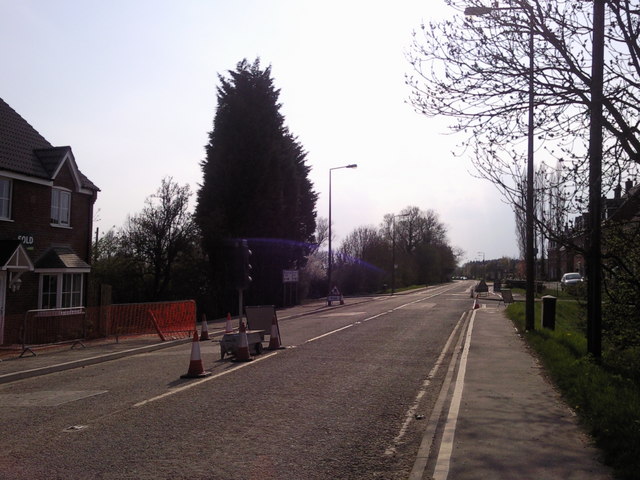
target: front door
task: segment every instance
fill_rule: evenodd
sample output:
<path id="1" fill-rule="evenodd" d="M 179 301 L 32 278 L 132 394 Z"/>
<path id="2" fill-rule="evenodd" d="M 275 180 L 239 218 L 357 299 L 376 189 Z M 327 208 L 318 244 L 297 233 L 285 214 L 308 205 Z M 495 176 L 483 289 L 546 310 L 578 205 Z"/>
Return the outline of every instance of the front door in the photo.
<path id="1" fill-rule="evenodd" d="M 0 345 L 4 344 L 4 336 L 5 324 L 4 320 L 5 310 L 6 290 L 7 286 L 6 280 L 7 276 L 7 271 L 0 271 Z"/>

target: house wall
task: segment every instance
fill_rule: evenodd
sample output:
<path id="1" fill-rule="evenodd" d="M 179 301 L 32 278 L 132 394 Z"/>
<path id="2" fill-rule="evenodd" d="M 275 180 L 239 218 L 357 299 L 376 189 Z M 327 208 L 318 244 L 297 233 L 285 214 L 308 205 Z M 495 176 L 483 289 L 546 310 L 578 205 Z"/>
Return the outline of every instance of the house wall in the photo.
<path id="1" fill-rule="evenodd" d="M 3 238 L 14 239 L 19 238 L 23 239 L 23 246 L 34 264 L 51 246 L 68 246 L 74 250 L 76 254 L 86 262 L 91 263 L 91 238 L 93 205 L 97 195 L 78 192 L 69 165 L 64 164 L 54 182 L 54 186 L 67 188 L 72 191 L 71 198 L 71 206 L 70 227 L 60 227 L 51 225 L 51 186 L 13 179 L 13 186 L 11 215 L 12 221 L 0 222 L 0 234 Z M 6 315 L 21 315 L 28 310 L 38 308 L 39 273 L 27 272 L 21 276 L 22 284 L 18 292 L 7 291 Z M 86 293 L 87 279 L 85 274 L 84 284 Z M 5 330 L 5 335 L 9 333 Z"/>

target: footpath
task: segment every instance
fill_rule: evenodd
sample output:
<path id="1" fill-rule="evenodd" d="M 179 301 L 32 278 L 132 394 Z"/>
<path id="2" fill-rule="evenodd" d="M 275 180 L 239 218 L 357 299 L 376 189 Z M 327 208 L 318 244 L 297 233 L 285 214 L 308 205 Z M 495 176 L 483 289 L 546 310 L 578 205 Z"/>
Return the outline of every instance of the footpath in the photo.
<path id="1" fill-rule="evenodd" d="M 475 315 L 467 333 L 458 371 L 456 384 L 448 414 L 444 413 L 445 421 L 443 439 L 438 452 L 431 452 L 437 461 L 432 461 L 429 470 L 432 476 L 423 473 L 421 479 L 446 480 L 518 479 L 545 480 L 595 480 L 614 479 L 612 472 L 599 461 L 600 453 L 580 427 L 575 413 L 565 404 L 560 395 L 546 377 L 542 368 L 497 302 L 480 300 L 480 308 L 473 311 Z"/>
<path id="2" fill-rule="evenodd" d="M 611 471 L 599 463 L 599 453 L 579 426 L 576 416 L 565 404 L 558 393 L 545 377 L 542 369 L 497 302 L 480 300 L 480 308 L 473 311 L 473 321 L 466 339 L 465 371 L 459 368 L 456 385 L 459 397 L 456 407 L 444 412 L 444 440 L 436 452 L 430 452 L 429 466 L 412 478 L 443 480 L 523 479 L 548 480 L 601 480 L 613 478 Z M 87 343 L 85 348 L 68 346 L 36 350 L 36 356 L 18 357 L 20 350 L 0 350 L 0 384 L 17 380 L 97 363 L 192 341 L 191 338 L 162 342 L 155 336 Z M 283 320 L 309 315 L 341 306 L 327 307 L 324 301 L 277 311 L 278 319 Z M 225 320 L 208 321 L 209 336 L 223 335 Z M 350 305 L 372 299 L 349 300 Z M 452 405 L 456 403 L 455 392 Z"/>

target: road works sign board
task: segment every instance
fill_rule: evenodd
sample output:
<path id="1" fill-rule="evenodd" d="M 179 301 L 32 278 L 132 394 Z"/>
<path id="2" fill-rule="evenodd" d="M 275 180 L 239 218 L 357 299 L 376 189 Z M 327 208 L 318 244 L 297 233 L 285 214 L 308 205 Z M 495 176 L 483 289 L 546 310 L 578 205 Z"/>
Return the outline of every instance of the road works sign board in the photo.
<path id="1" fill-rule="evenodd" d="M 299 274 L 298 270 L 284 270 L 282 271 L 283 275 L 283 283 L 297 283 L 299 280 Z"/>

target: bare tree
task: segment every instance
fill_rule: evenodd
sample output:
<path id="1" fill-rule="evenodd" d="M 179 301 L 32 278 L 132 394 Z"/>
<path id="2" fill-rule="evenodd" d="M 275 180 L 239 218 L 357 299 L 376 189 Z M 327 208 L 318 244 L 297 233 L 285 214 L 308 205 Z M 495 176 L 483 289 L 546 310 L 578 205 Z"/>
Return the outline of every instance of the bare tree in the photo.
<path id="1" fill-rule="evenodd" d="M 507 7 L 495 8 L 485 15 L 477 17 L 461 15 L 465 7 L 485 7 L 487 2 L 472 0 L 445 0 L 457 13 L 452 19 L 423 25 L 415 35 L 409 58 L 415 72 L 406 78 L 411 90 L 410 101 L 417 111 L 429 116 L 447 116 L 453 119 L 452 130 L 466 135 L 461 145 L 463 151 L 469 151 L 478 175 L 497 185 L 509 203 L 517 206 L 520 193 L 518 179 L 526 160 L 528 97 L 528 33 L 533 31 L 535 68 L 534 74 L 536 159 L 549 165 L 558 161 L 562 167 L 547 189 L 565 186 L 562 205 L 566 214 L 585 211 L 587 190 L 586 179 L 591 72 L 591 20 L 590 3 L 571 0 L 512 0 Z M 640 46 L 638 42 L 637 6 L 630 0 L 610 0 L 608 4 L 607 54 L 605 64 L 605 133 L 603 174 L 605 191 L 631 172 L 640 160 L 640 82 Z"/>
<path id="2" fill-rule="evenodd" d="M 146 199 L 145 206 L 141 212 L 129 217 L 120 233 L 121 246 L 127 256 L 135 260 L 143 275 L 151 277 L 150 297 L 155 300 L 160 298 L 168 286 L 172 277 L 172 268 L 180 254 L 195 246 L 197 242 L 197 228 L 188 209 L 189 200 L 191 193 L 188 185 L 180 186 L 170 177 L 165 177 L 157 192 Z"/>
<path id="3" fill-rule="evenodd" d="M 315 238 L 316 250 L 322 247 L 328 240 L 328 236 L 329 228 L 328 219 L 324 217 L 318 217 L 316 220 L 316 225 Z"/>

